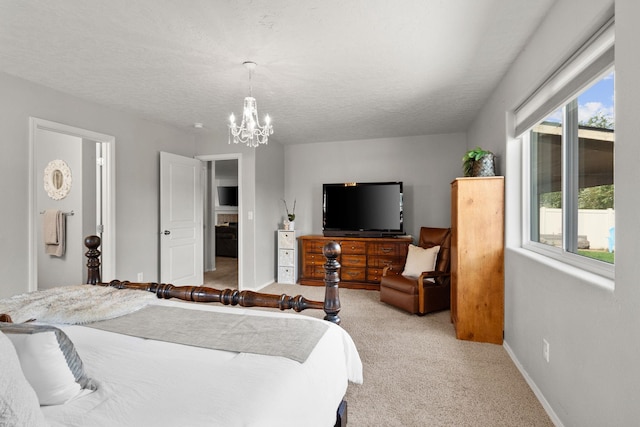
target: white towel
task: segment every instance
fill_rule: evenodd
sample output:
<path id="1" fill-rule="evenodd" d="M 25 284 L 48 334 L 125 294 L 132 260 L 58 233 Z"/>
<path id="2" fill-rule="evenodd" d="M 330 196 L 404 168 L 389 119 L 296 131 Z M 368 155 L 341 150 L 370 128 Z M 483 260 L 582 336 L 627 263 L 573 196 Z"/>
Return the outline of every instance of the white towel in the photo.
<path id="1" fill-rule="evenodd" d="M 65 217 L 62 211 L 53 209 L 48 209 L 44 211 L 43 224 L 43 235 L 45 247 L 45 253 L 49 255 L 60 257 L 64 255 L 65 251 L 65 239 L 66 230 Z"/>
<path id="2" fill-rule="evenodd" d="M 44 241 L 45 245 L 50 244 L 56 245 L 59 243 L 58 236 L 58 229 L 57 225 L 59 210 L 52 209 L 48 209 L 44 211 L 43 218 L 43 233 Z"/>

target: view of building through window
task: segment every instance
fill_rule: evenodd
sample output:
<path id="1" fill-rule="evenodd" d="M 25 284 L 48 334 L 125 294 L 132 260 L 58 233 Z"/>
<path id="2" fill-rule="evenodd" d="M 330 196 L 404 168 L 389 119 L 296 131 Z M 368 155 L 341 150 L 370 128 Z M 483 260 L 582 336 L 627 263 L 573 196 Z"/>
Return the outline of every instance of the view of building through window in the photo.
<path id="1" fill-rule="evenodd" d="M 614 99 L 614 71 L 597 81 L 534 127 L 531 132 L 531 221 L 530 240 L 548 245 L 560 247 L 570 252 L 614 264 L 615 238 L 614 192 L 614 152 L 615 130 Z"/>

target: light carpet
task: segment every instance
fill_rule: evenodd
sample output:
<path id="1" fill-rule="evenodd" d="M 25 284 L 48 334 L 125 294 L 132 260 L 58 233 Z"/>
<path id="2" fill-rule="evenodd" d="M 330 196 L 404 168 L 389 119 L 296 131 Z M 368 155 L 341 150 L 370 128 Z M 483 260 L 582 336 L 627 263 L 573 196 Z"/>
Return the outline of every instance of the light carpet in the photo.
<path id="1" fill-rule="evenodd" d="M 228 288 L 233 289 L 237 289 L 238 285 L 238 259 L 230 257 L 215 257 L 216 270 L 204 272 L 204 286 L 214 287 L 220 289 Z"/>
<path id="2" fill-rule="evenodd" d="M 456 340 L 449 310 L 421 317 L 406 313 L 379 301 L 379 291 L 340 289 L 342 325 L 354 339 L 364 365 L 364 385 L 350 384 L 346 397 L 349 407 L 348 416 L 349 426 L 485 426 L 489 427 L 506 426 L 553 426 L 552 422 L 503 347 L 499 345 Z M 324 287 L 272 284 L 261 290 L 268 293 L 301 295 L 316 300 L 323 300 Z M 305 310 L 304 314 L 322 318 L 323 311 Z"/>

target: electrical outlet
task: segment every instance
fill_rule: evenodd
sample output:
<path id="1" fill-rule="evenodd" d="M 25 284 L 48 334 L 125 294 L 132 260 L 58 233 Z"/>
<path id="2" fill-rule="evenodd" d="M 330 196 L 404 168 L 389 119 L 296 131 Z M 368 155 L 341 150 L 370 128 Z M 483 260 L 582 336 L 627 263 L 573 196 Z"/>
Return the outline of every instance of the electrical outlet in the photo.
<path id="1" fill-rule="evenodd" d="M 545 339 L 543 339 L 543 356 L 546 362 L 549 363 L 550 357 L 550 349 L 549 342 Z"/>
<path id="2" fill-rule="evenodd" d="M 139 272 L 137 275 L 137 280 L 138 282 L 142 282 L 143 280 L 143 272 Z"/>

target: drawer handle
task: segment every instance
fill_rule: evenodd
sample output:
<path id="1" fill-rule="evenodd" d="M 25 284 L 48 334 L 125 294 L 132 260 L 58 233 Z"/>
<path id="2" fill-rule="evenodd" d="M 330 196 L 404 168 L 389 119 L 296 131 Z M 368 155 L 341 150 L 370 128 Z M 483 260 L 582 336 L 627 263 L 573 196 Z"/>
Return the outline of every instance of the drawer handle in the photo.
<path id="1" fill-rule="evenodd" d="M 382 248 L 382 252 L 387 253 L 391 252 L 392 250 L 392 248 Z"/>
<path id="2" fill-rule="evenodd" d="M 358 275 L 358 273 L 352 272 L 348 272 L 347 274 L 352 277 L 354 277 Z"/>

